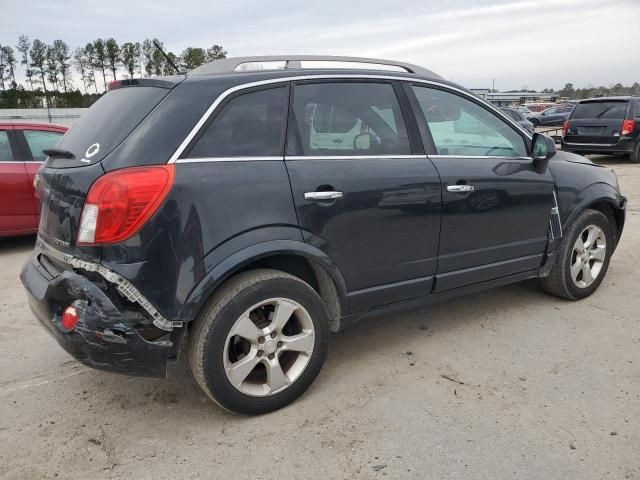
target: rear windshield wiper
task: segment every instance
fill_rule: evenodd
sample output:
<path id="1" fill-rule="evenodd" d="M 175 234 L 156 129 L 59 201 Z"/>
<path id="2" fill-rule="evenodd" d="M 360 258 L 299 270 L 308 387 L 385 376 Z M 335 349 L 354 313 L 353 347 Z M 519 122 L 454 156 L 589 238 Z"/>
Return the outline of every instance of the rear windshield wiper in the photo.
<path id="1" fill-rule="evenodd" d="M 610 106 L 604 110 L 598 114 L 597 113 L 596 118 L 600 118 L 606 113 L 612 109 L 614 108 L 614 106 Z"/>
<path id="2" fill-rule="evenodd" d="M 48 156 L 54 158 L 61 158 L 74 159 L 75 155 L 71 152 L 67 150 L 58 148 L 48 148 L 50 149 L 46 149 L 42 150 L 43 153 Z"/>

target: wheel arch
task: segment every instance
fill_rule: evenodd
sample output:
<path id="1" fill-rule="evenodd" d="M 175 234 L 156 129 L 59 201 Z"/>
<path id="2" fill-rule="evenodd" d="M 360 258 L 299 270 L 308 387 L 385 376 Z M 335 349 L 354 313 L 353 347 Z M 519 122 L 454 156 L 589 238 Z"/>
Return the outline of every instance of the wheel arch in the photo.
<path id="1" fill-rule="evenodd" d="M 563 230 L 566 230 L 575 220 L 580 213 L 587 209 L 592 209 L 603 213 L 609 220 L 612 226 L 614 237 L 614 249 L 617 244 L 621 236 L 625 221 L 625 211 L 623 207 L 620 203 L 620 195 L 612 186 L 605 184 L 598 184 L 583 195 L 571 210 L 569 214 L 563 223 Z"/>
<path id="2" fill-rule="evenodd" d="M 311 286 L 321 297 L 327 309 L 331 331 L 339 331 L 341 316 L 348 313 L 348 301 L 346 286 L 343 276 L 337 267 L 326 254 L 315 247 L 302 242 L 290 240 L 274 240 L 257 244 L 243 249 L 228 257 L 209 271 L 189 295 L 179 318 L 189 321 L 195 318 L 207 302 L 226 281 L 239 273 L 254 269 L 265 268 L 280 270 L 300 278 Z"/>

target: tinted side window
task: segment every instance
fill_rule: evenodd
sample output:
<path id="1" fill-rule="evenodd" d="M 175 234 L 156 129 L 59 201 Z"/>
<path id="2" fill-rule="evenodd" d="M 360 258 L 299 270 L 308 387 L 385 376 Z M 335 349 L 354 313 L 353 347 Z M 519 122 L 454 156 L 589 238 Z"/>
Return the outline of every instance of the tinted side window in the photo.
<path id="1" fill-rule="evenodd" d="M 473 102 L 457 95 L 437 89 L 419 86 L 413 86 L 416 95 L 421 109 L 429 128 L 439 155 L 490 156 L 505 156 L 512 157 L 527 156 L 527 148 L 524 140 L 511 126 L 488 110 Z"/>
<path id="2" fill-rule="evenodd" d="M 27 130 L 23 130 L 24 137 L 30 149 L 34 161 L 45 161 L 46 156 L 43 152 L 44 149 L 55 147 L 63 135 L 62 133 L 49 131 Z"/>
<path id="3" fill-rule="evenodd" d="M 0 162 L 5 161 L 12 161 L 13 157 L 7 131 L 0 130 Z"/>
<path id="4" fill-rule="evenodd" d="M 282 143 L 285 120 L 286 105 L 288 100 L 287 89 L 285 86 L 245 93 L 231 99 L 215 116 L 210 124 L 196 140 L 187 157 L 192 158 L 215 157 L 257 156 L 277 156 L 282 155 Z"/>
<path id="5" fill-rule="evenodd" d="M 411 151 L 406 128 L 395 92 L 391 84 L 381 83 L 315 83 L 295 86 L 293 113 L 289 125 L 287 153 L 291 155 L 409 155 Z"/>

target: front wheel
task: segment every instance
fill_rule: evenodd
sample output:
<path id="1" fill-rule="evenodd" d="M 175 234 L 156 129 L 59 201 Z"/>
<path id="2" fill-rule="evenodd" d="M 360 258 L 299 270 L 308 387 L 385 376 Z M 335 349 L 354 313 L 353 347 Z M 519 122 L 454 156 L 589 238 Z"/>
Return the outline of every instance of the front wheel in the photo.
<path id="1" fill-rule="evenodd" d="M 215 296 L 196 321 L 190 338 L 189 357 L 192 372 L 199 385 L 210 398 L 227 410 L 241 414 L 261 414 L 276 410 L 292 402 L 308 388 L 317 376 L 325 360 L 329 339 L 328 318 L 324 304 L 316 292 L 304 281 L 281 271 L 263 269 L 245 272 L 233 277 Z"/>
<path id="2" fill-rule="evenodd" d="M 595 210 L 587 209 L 580 214 L 566 232 L 556 253 L 557 257 L 554 265 L 548 277 L 541 279 L 541 284 L 544 290 L 556 296 L 572 300 L 579 300 L 592 294 L 598 287 L 606 274 L 613 249 L 613 236 L 611 224 L 605 215 Z"/>

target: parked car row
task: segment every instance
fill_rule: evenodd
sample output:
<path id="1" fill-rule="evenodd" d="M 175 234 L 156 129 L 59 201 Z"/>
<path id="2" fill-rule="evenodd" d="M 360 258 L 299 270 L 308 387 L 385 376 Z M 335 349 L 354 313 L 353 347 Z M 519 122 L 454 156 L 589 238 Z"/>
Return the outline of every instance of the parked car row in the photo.
<path id="1" fill-rule="evenodd" d="M 66 131 L 67 127 L 49 124 L 19 123 L 9 123 L 1 122 L 0 127 L 0 237 L 33 234 L 38 230 L 39 212 L 38 201 L 35 196 L 34 183 L 34 178 L 46 156 L 42 151 L 54 147 Z"/>

